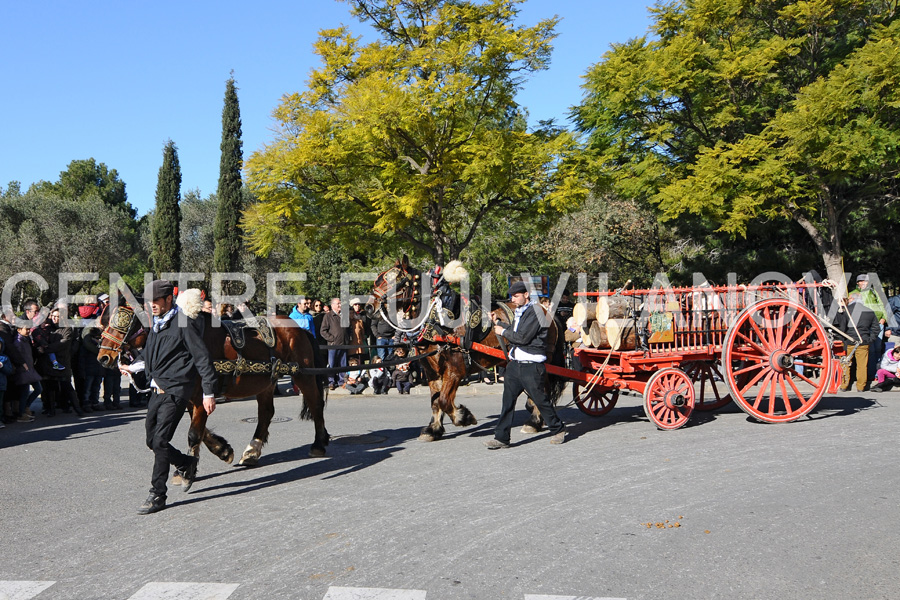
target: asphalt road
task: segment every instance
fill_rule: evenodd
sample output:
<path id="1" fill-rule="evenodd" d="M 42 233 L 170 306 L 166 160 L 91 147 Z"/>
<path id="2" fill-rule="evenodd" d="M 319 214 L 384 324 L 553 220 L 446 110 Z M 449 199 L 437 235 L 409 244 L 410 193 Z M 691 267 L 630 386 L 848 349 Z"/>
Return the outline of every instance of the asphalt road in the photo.
<path id="1" fill-rule="evenodd" d="M 189 494 L 170 489 L 169 509 L 144 517 L 134 512 L 147 495 L 152 457 L 143 442 L 143 411 L 134 409 L 77 419 L 67 414 L 0 429 L 0 598 L 74 599 L 185 598 L 273 599 L 416 598 L 427 600 L 573 598 L 685 599 L 736 598 L 857 599 L 900 598 L 900 512 L 898 508 L 900 393 L 852 393 L 826 397 L 809 417 L 791 424 L 767 425 L 754 422 L 732 405 L 714 413 L 696 413 L 689 426 L 676 431 L 657 431 L 644 416 L 638 396 L 623 396 L 609 416 L 591 419 L 570 406 L 560 410 L 571 432 L 566 445 L 550 446 L 546 434 L 527 436 L 514 429 L 512 449 L 488 451 L 481 442 L 490 438 L 500 402 L 500 385 L 463 387 L 459 398 L 480 418 L 477 427 L 449 428 L 444 441 L 423 444 L 415 439 L 430 415 L 425 396 L 330 396 L 325 419 L 333 439 L 326 458 L 307 458 L 313 424 L 298 420 L 299 398 L 276 399 L 276 419 L 259 467 L 250 470 L 222 463 L 203 449 L 199 477 Z M 209 422 L 240 454 L 253 433 L 254 401 L 222 403 Z M 196 583 L 210 592 L 160 591 L 166 582 Z M 186 420 L 175 436 L 179 446 L 186 444 Z"/>

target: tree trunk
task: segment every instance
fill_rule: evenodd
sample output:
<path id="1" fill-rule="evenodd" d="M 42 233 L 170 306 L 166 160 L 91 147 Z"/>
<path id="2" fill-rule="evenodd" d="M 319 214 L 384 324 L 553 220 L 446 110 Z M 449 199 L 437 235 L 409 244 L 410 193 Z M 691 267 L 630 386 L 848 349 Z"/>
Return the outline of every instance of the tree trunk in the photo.
<path id="1" fill-rule="evenodd" d="M 804 214 L 798 210 L 794 211 L 793 218 L 811 237 L 823 260 L 826 270 L 827 278 L 838 283 L 839 291 L 844 287 L 843 280 L 844 271 L 842 261 L 841 236 L 842 232 L 841 223 L 841 215 L 827 187 L 820 195 L 820 203 L 825 221 L 825 231 L 822 230 Z"/>

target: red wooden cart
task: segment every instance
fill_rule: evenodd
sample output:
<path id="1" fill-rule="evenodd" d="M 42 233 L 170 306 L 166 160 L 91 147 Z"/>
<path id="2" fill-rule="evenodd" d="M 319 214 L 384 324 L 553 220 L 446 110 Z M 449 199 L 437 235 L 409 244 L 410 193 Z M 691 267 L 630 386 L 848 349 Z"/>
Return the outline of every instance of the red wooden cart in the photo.
<path id="1" fill-rule="evenodd" d="M 835 393 L 841 381 L 841 362 L 835 357 L 842 352 L 842 344 L 833 340 L 822 319 L 829 307 L 821 302 L 822 284 L 799 284 L 674 288 L 579 294 L 583 301 L 603 301 L 614 295 L 620 306 L 625 298 L 627 316 L 616 328 L 629 328 L 633 349 L 578 347 L 573 351 L 584 371 L 578 375 L 564 374 L 573 380 L 575 402 L 584 413 L 594 416 L 604 415 L 614 407 L 621 389 L 642 393 L 645 415 L 661 429 L 677 429 L 686 423 L 694 410 L 713 410 L 733 401 L 752 417 L 766 423 L 792 422 L 813 410 L 825 393 Z"/>
<path id="2" fill-rule="evenodd" d="M 621 389 L 642 393 L 645 415 L 662 430 L 678 429 L 687 423 L 694 410 L 714 410 L 734 401 L 753 418 L 766 423 L 792 422 L 811 412 L 826 393 L 835 393 L 841 383 L 843 343 L 834 340 L 824 316 L 833 307 L 822 302 L 823 283 L 793 283 L 772 285 L 668 288 L 575 294 L 585 301 L 615 297 L 620 307 L 624 297 L 626 306 L 624 318 L 617 319 L 617 329 L 634 347 L 597 348 L 581 346 L 573 349 L 581 371 L 547 364 L 547 372 L 572 380 L 574 401 L 582 412 L 592 416 L 604 416 L 616 405 Z M 501 350 L 474 343 L 473 350 L 505 359 Z M 435 340 L 461 345 L 460 338 L 445 335 Z"/>

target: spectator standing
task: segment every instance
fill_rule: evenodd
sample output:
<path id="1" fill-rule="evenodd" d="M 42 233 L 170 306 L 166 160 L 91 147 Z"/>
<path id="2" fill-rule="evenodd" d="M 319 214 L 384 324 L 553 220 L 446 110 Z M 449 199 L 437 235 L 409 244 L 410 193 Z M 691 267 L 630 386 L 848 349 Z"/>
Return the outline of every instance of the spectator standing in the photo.
<path id="1" fill-rule="evenodd" d="M 391 346 L 396 332 L 391 324 L 378 313 L 372 320 L 372 329 L 376 339 L 377 353 L 378 358 L 382 361 L 388 360 L 392 355 L 392 350 Z"/>
<path id="2" fill-rule="evenodd" d="M 875 290 L 871 288 L 868 275 L 864 274 L 857 275 L 857 287 L 854 291 L 860 294 L 860 300 L 863 304 L 874 312 L 879 326 L 879 334 L 870 342 L 868 373 L 868 380 L 874 379 L 884 348 L 883 338 L 885 331 L 887 311 L 885 306 L 881 302 Z"/>
<path id="3" fill-rule="evenodd" d="M 296 304 L 289 316 L 292 319 L 303 329 L 308 330 L 315 338 L 316 335 L 313 316 L 309 312 L 313 300 L 306 298 Z"/>
<path id="4" fill-rule="evenodd" d="M 18 366 L 12 380 L 17 387 L 19 396 L 19 415 L 33 416 L 30 406 L 42 393 L 41 376 L 35 368 L 32 343 L 29 333 L 31 328 L 26 324 L 17 330 L 15 341 L 10 354 L 13 361 Z"/>
<path id="5" fill-rule="evenodd" d="M 330 305 L 331 310 L 324 315 L 321 331 L 322 337 L 329 346 L 345 346 L 349 344 L 349 329 L 341 324 L 341 299 L 333 298 Z M 347 366 L 347 351 L 343 348 L 330 348 L 328 352 L 328 368 L 342 368 Z M 346 373 L 339 373 L 328 376 L 330 390 L 344 384 L 346 377 Z"/>
<path id="6" fill-rule="evenodd" d="M 16 329 L 15 325 L 12 321 L 14 315 L 0 311 L 0 339 L 3 343 L 5 348 L 13 348 L 18 335 Z M 22 394 L 15 376 L 8 380 L 6 397 L 17 398 Z M 16 351 L 10 349 L 9 353 L 13 366 L 17 374 L 22 364 L 22 359 Z M 2 412 L 2 407 L 0 407 L 0 418 L 5 417 L 6 412 Z M 29 339 L 29 355 L 31 352 Z"/>
<path id="7" fill-rule="evenodd" d="M 13 413 L 13 405 L 18 400 L 11 397 L 7 399 L 6 395 L 9 379 L 15 372 L 11 358 L 6 354 L 7 350 L 7 345 L 0 339 L 0 404 L 3 408 L 4 422 L 6 418 L 11 418 Z M 19 422 L 29 422 L 34 420 L 33 417 L 27 416 L 24 412 L 20 412 L 18 419 Z"/>
<path id="8" fill-rule="evenodd" d="M 844 342 L 856 345 L 852 359 L 856 364 L 857 391 L 865 391 L 868 381 L 868 368 L 870 345 L 873 339 L 877 338 L 879 334 L 879 323 L 874 311 L 864 305 L 858 292 L 851 292 L 847 306 L 835 316 L 834 325 L 849 336 L 851 340 Z M 851 363 L 844 365 L 841 387 L 841 391 L 849 391 L 851 383 Z"/>
<path id="9" fill-rule="evenodd" d="M 54 416 L 57 407 L 67 413 L 73 408 L 80 416 L 82 413 L 74 397 L 74 391 L 71 384 L 72 372 L 70 363 L 72 342 L 74 338 L 74 330 L 70 327 L 60 327 L 59 322 L 60 317 L 58 308 L 49 312 L 48 320 L 32 331 L 34 342 L 39 337 L 47 341 L 38 346 L 38 353 L 36 368 L 43 378 L 42 384 L 43 390 L 42 397 L 45 411 L 48 416 Z M 56 366 L 52 362 L 50 356 L 56 357 Z"/>
<path id="10" fill-rule="evenodd" d="M 81 349 L 79 353 L 80 370 L 84 379 L 82 394 L 80 399 L 81 409 L 85 412 L 102 411 L 102 407 L 99 400 L 101 387 L 103 380 L 102 368 L 97 359 L 102 332 L 97 324 L 90 324 L 82 329 L 81 342 Z"/>

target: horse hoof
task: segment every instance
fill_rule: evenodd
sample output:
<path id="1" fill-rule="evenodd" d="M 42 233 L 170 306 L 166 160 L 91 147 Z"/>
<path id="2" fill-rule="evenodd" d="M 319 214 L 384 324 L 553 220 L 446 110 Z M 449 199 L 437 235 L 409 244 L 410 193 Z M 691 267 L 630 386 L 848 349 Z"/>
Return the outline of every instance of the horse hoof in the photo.
<path id="1" fill-rule="evenodd" d="M 258 465 L 259 457 L 243 456 L 239 462 L 238 461 L 238 466 L 254 467 Z"/>
<path id="2" fill-rule="evenodd" d="M 535 434 L 540 432 L 540 430 L 531 425 L 526 424 L 522 427 L 521 432 L 521 433 L 530 434 Z"/>
<path id="3" fill-rule="evenodd" d="M 170 481 L 170 485 L 174 487 L 179 487 L 183 486 L 184 481 L 180 473 L 176 471 L 173 475 Z"/>
<path id="4" fill-rule="evenodd" d="M 220 458 L 225 462 L 228 464 L 232 464 L 232 463 L 234 459 L 234 453 L 233 449 L 229 448 L 228 447 L 228 451 L 221 456 Z"/>
<path id="5" fill-rule="evenodd" d="M 309 456 L 314 458 L 323 457 L 327 454 L 324 448 L 311 447 L 309 452 Z"/>
<path id="6" fill-rule="evenodd" d="M 435 437 L 432 435 L 422 433 L 418 438 L 419 441 L 424 442 L 431 442 L 435 441 Z"/>

